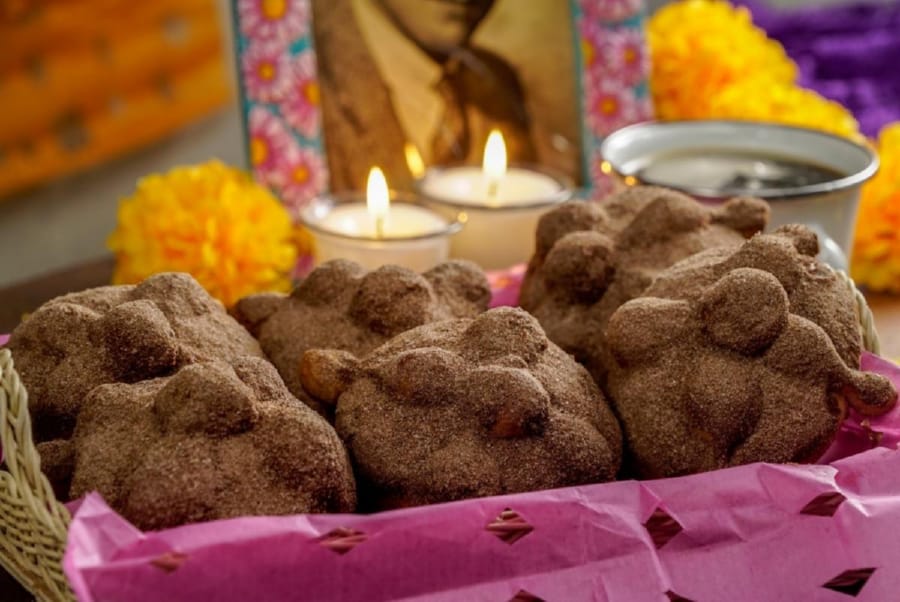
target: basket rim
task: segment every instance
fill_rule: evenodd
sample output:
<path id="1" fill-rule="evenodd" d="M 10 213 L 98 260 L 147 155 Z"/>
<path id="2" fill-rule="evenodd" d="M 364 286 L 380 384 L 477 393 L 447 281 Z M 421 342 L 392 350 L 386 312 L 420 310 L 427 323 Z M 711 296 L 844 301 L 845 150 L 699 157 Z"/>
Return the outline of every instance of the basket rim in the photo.
<path id="1" fill-rule="evenodd" d="M 0 351 L 0 449 L 3 455 L 0 474 L 0 528 L 17 532 L 29 545 L 27 550 L 17 548 L 14 542 L 0 547 L 0 564 L 24 587 L 41 600 L 69 602 L 74 600 L 74 596 L 62 570 L 61 561 L 67 541 L 67 529 L 72 517 L 66 507 L 57 500 L 48 479 L 41 469 L 40 458 L 33 441 L 27 391 L 15 369 L 11 351 L 3 347 Z M 23 514 L 25 519 L 16 524 L 7 521 L 8 516 L 21 518 Z M 7 549 L 18 552 L 8 553 Z"/>

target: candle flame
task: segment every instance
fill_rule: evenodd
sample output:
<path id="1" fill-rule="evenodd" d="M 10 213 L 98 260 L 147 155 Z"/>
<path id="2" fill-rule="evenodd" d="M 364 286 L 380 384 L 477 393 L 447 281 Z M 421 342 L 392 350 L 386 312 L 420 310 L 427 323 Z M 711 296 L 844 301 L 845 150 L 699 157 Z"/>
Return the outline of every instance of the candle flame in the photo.
<path id="1" fill-rule="evenodd" d="M 385 218 L 389 212 L 390 208 L 389 191 L 383 171 L 378 167 L 371 167 L 367 181 L 367 186 L 366 203 L 369 214 L 377 220 Z"/>
<path id="2" fill-rule="evenodd" d="M 425 172 L 425 165 L 421 155 L 417 147 L 412 142 L 406 142 L 404 146 L 404 151 L 406 162 L 412 176 L 416 179 L 421 178 Z"/>
<path id="3" fill-rule="evenodd" d="M 491 180 L 498 181 L 505 175 L 507 168 L 507 154 L 505 142 L 500 131 L 494 128 L 489 135 L 485 147 L 483 162 L 483 169 L 485 173 Z"/>

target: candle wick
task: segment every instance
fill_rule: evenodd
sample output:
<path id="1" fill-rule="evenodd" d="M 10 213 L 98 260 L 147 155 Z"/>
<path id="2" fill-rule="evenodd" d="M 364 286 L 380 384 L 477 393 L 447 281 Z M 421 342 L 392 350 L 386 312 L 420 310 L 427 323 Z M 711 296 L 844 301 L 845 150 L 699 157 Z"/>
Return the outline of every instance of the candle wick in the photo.
<path id="1" fill-rule="evenodd" d="M 497 197 L 498 193 L 499 184 L 499 180 L 495 178 L 490 178 L 488 182 L 487 194 L 489 199 L 493 200 Z"/>
<path id="2" fill-rule="evenodd" d="M 379 216 L 375 218 L 375 236 L 378 240 L 384 238 L 384 221 L 385 221 L 383 216 Z"/>

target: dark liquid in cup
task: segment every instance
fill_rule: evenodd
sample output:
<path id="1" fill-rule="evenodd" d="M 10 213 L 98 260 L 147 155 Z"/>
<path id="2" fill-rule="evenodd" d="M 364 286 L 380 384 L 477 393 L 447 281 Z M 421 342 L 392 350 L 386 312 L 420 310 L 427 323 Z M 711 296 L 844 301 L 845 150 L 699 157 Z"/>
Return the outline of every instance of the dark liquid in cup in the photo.
<path id="1" fill-rule="evenodd" d="M 829 182 L 845 177 L 844 173 L 831 168 L 776 155 L 728 150 L 704 149 L 689 150 L 648 156 L 634 173 L 639 180 L 679 188 L 699 188 L 737 193 L 741 192 L 752 193 L 759 190 L 793 188 Z"/>

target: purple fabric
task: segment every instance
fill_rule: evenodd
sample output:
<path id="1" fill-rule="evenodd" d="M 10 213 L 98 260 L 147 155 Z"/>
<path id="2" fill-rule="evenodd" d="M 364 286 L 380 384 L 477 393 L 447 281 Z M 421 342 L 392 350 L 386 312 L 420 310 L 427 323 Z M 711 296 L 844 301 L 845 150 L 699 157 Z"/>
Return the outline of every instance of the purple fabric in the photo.
<path id="1" fill-rule="evenodd" d="M 856 117 L 864 134 L 874 137 L 885 124 L 900 119 L 900 2 L 877 4 L 860 3 L 843 6 L 818 6 L 787 10 L 773 8 L 757 0 L 735 0 L 751 10 L 754 22 L 784 46 L 789 56 L 798 63 L 800 70 L 800 83 L 847 107 Z"/>

